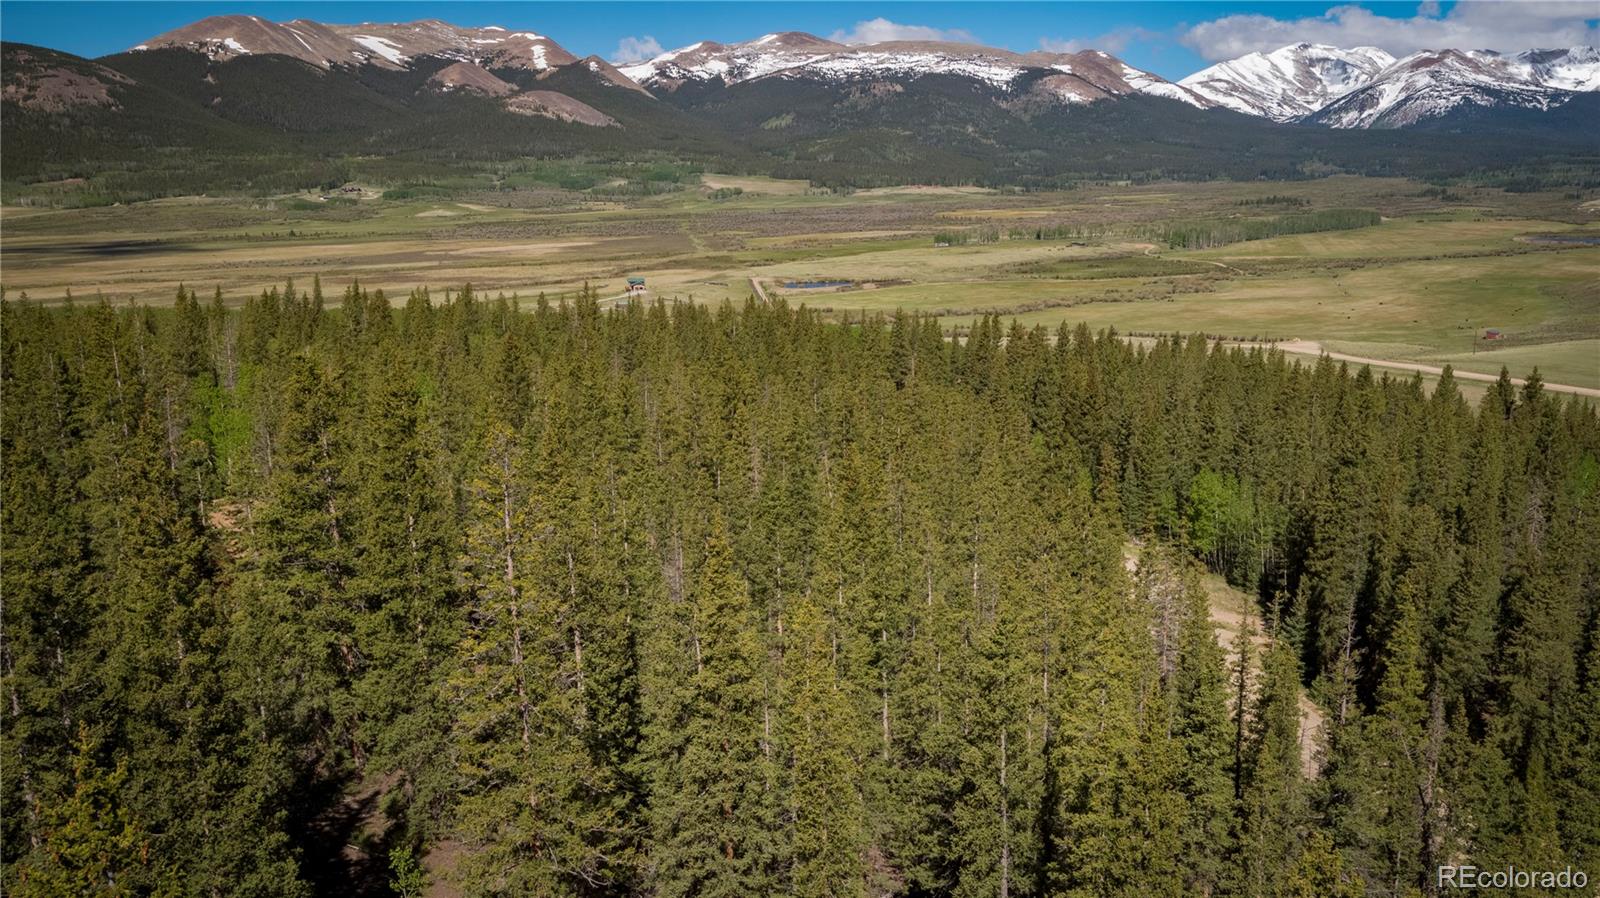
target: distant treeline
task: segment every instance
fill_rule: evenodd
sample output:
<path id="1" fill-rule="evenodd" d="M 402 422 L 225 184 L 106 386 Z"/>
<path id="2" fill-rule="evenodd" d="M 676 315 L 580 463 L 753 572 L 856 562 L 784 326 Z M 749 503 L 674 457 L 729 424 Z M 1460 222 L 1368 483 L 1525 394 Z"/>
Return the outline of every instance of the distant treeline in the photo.
<path id="1" fill-rule="evenodd" d="M 1236 205 L 1243 206 L 1256 206 L 1277 205 L 1300 206 L 1309 205 L 1309 200 L 1302 197 L 1275 194 L 1257 198 L 1248 198 L 1237 201 Z"/>
<path id="2" fill-rule="evenodd" d="M 1169 224 L 1143 229 L 1142 233 L 1175 249 L 1202 249 L 1240 242 L 1294 234 L 1361 228 L 1378 224 L 1382 219 L 1377 211 L 1361 209 L 1330 209 L 1259 219 L 1225 219 Z"/>
<path id="3" fill-rule="evenodd" d="M 994 243 L 1003 240 L 1070 240 L 1087 241 L 1100 239 L 1110 232 L 1110 226 L 1103 224 L 1077 224 L 1060 223 L 1033 227 L 1010 227 L 1003 230 L 996 225 L 963 229 L 947 229 L 936 232 L 933 237 L 936 245 L 956 245 Z"/>
<path id="4" fill-rule="evenodd" d="M 1022 227 L 1013 227 L 1007 230 L 1008 239 L 1059 240 L 1092 241 L 1102 239 L 1109 231 L 1109 226 L 1104 224 L 1071 224 L 1061 223 L 1030 228 Z"/>
<path id="5" fill-rule="evenodd" d="M 995 226 L 961 229 L 949 229 L 936 232 L 933 236 L 933 241 L 936 246 L 949 246 L 973 244 L 985 244 L 998 242 L 1002 236 L 1000 229 Z"/>

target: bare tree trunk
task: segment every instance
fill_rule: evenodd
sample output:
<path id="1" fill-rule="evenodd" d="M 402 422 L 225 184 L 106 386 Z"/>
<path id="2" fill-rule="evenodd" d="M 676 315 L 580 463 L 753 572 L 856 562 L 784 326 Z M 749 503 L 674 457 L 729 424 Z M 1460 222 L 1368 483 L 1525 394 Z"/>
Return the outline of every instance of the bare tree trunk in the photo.
<path id="1" fill-rule="evenodd" d="M 511 468 L 508 460 L 502 460 L 502 541 L 504 556 L 504 581 L 509 599 L 512 628 L 512 657 L 518 704 L 522 744 L 525 751 L 531 750 L 531 711 L 525 675 L 520 614 L 520 594 L 515 582 L 516 572 L 514 551 L 515 535 L 513 524 L 513 498 L 510 486 Z"/>
<path id="2" fill-rule="evenodd" d="M 882 743 L 882 758 L 887 763 L 890 759 L 890 745 L 891 741 L 889 699 L 889 690 L 887 669 L 880 671 L 881 683 L 881 721 Z M 887 635 L 885 630 L 880 630 L 880 642 L 887 644 Z"/>
<path id="3" fill-rule="evenodd" d="M 1011 850 L 1009 820 L 1009 803 L 1007 789 L 1007 729 L 1003 724 L 1000 730 L 1000 770 L 1002 842 L 1000 898 L 1009 898 L 1011 870 Z"/>

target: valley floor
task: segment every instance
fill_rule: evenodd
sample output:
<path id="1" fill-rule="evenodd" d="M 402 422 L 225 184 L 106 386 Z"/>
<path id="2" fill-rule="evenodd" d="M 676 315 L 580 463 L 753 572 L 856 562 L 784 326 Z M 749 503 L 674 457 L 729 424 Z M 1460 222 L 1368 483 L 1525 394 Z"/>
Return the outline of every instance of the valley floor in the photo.
<path id="1" fill-rule="evenodd" d="M 623 202 L 572 191 L 548 191 L 534 204 L 518 192 L 466 191 L 458 197 L 394 201 L 368 189 L 360 201 L 320 205 L 312 196 L 251 200 L 192 198 L 91 209 L 4 208 L 3 283 L 8 296 L 50 301 L 103 295 L 115 301 L 167 302 L 180 283 L 236 301 L 294 279 L 303 286 L 316 274 L 331 297 L 352 283 L 383 289 L 394 302 L 425 286 L 438 298 L 465 283 L 492 295 L 570 297 L 587 284 L 612 303 L 626 302 L 625 278 L 644 276 L 652 298 L 710 303 L 780 298 L 840 316 L 909 309 L 940 314 L 948 327 L 964 328 L 989 312 L 1030 325 L 1113 327 L 1124 333 L 1204 332 L 1236 340 L 1273 342 L 1292 352 L 1314 347 L 1356 363 L 1427 372 L 1451 364 L 1467 378 L 1539 372 L 1546 381 L 1592 397 L 1600 385 L 1600 209 L 1582 193 L 1509 193 L 1496 189 L 1453 188 L 1447 201 L 1418 181 L 1345 177 L 1286 183 L 1105 185 L 1048 193 L 1003 194 L 979 189 L 896 188 L 840 194 L 755 176 L 706 175 L 700 188 Z M 1176 224 L 1257 218 L 1336 208 L 1373 209 L 1384 217 L 1378 226 L 1244 241 L 1206 249 L 1170 250 L 1158 235 Z"/>

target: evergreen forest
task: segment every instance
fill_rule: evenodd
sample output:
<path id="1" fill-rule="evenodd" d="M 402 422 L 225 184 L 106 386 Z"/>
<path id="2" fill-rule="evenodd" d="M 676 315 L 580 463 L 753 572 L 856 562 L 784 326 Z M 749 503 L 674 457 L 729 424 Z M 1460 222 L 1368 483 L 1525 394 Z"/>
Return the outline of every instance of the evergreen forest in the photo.
<path id="1" fill-rule="evenodd" d="M 3 595 L 3 893 L 23 896 L 639 896 L 643 898 L 1091 898 L 1435 896 L 1440 864 L 1600 871 L 1600 424 L 1594 404 L 1502 378 L 1470 404 L 1448 373 L 1435 384 L 1180 337 L 1131 341 L 1112 332 L 1030 329 L 992 317 L 953 338 L 936 319 L 907 314 L 834 319 L 780 303 L 719 307 L 486 298 L 468 288 L 404 298 L 300 284 L 238 302 L 181 288 L 172 308 L 2 302 Z M 1246 595 L 1259 638 L 1217 639 L 1205 585 L 1223 578 Z"/>

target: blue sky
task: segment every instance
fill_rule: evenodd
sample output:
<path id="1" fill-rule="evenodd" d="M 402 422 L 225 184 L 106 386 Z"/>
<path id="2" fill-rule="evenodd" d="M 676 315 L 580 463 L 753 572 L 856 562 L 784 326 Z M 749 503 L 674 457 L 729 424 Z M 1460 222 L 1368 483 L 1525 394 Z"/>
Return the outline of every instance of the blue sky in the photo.
<path id="1" fill-rule="evenodd" d="M 609 58 L 674 48 L 705 39 L 731 43 L 779 30 L 799 30 L 837 39 L 871 40 L 898 37 L 947 37 L 1018 50 L 1095 48 L 1114 53 L 1134 65 L 1175 80 L 1221 58 L 1305 39 L 1348 46 L 1376 44 L 1400 55 L 1424 47 L 1450 46 L 1510 50 L 1600 42 L 1600 3 L 1522 3 L 1132 2 L 757 2 L 729 3 L 665 2 L 583 3 L 485 2 L 228 2 L 221 0 L 174 2 L 0 2 L 0 34 L 5 40 L 39 44 L 91 57 L 119 51 L 157 34 L 210 15 L 244 13 L 278 21 L 304 17 L 326 22 L 399 21 L 436 17 L 459 25 L 496 25 L 546 34 L 579 56 L 596 53 Z"/>

